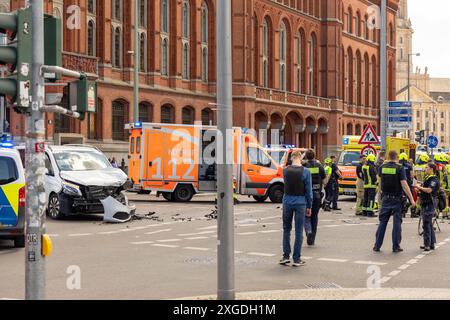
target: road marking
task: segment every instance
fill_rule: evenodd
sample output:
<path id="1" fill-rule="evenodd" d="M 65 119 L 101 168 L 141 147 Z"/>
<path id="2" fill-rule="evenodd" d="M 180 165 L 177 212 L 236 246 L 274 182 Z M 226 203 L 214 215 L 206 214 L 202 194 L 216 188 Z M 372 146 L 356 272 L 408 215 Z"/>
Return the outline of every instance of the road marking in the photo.
<path id="1" fill-rule="evenodd" d="M 48 236 L 53 237 L 58 237 L 61 235 L 57 234 L 48 234 Z"/>
<path id="2" fill-rule="evenodd" d="M 157 247 L 172 248 L 176 248 L 180 247 L 178 245 L 174 245 L 160 244 L 153 244 L 151 245 Z"/>
<path id="3" fill-rule="evenodd" d="M 121 232 L 129 232 L 134 230 L 132 229 L 121 229 L 117 231 Z"/>
<path id="4" fill-rule="evenodd" d="M 215 226 L 210 226 L 206 227 L 198 228 L 198 230 L 206 230 L 213 229 L 217 229 L 217 225 L 213 225 Z"/>
<path id="5" fill-rule="evenodd" d="M 166 239 L 162 240 L 157 240 L 157 242 L 163 243 L 174 242 L 178 242 L 182 240 L 180 239 Z"/>
<path id="6" fill-rule="evenodd" d="M 382 266 L 388 264 L 386 263 L 381 262 L 365 261 L 354 261 L 353 263 L 357 264 L 368 265 L 373 265 Z"/>
<path id="7" fill-rule="evenodd" d="M 76 237 L 89 236 L 94 234 L 91 233 L 82 233 L 78 234 L 70 234 L 67 236 L 72 237 Z"/>
<path id="8" fill-rule="evenodd" d="M 274 254 L 261 253 L 255 252 L 251 252 L 247 253 L 247 255 L 256 256 L 269 257 L 273 257 L 276 255 Z"/>
<path id="9" fill-rule="evenodd" d="M 192 233 L 182 234 L 178 234 L 176 235 L 182 237 L 191 236 L 201 235 L 208 234 L 212 234 L 217 232 L 215 231 L 202 231 L 204 232 Z"/>
<path id="10" fill-rule="evenodd" d="M 320 259 L 316 259 L 320 261 L 333 262 L 337 262 L 341 263 L 348 262 L 348 260 L 344 259 L 340 259 L 324 258 L 318 258 Z"/>
<path id="11" fill-rule="evenodd" d="M 147 235 L 157 234 L 159 233 L 168 232 L 172 230 L 173 229 L 164 229 L 160 230 L 151 232 L 144 233 Z"/>
<path id="12" fill-rule="evenodd" d="M 450 239 L 445 239 L 444 242 L 450 242 Z"/>
<path id="13" fill-rule="evenodd" d="M 323 228 L 333 228 L 342 226 L 344 225 L 328 225 L 324 226 L 320 226 Z"/>
<path id="14" fill-rule="evenodd" d="M 259 219 L 263 221 L 275 219 L 278 219 L 276 218 L 281 219 L 281 216 L 272 216 L 270 217 L 266 217 Z"/>
<path id="15" fill-rule="evenodd" d="M 411 264 L 409 265 L 416 264 L 418 261 L 418 259 L 412 259 L 408 261 L 407 264 Z"/>
<path id="16" fill-rule="evenodd" d="M 425 257 L 425 255 L 423 254 L 421 254 L 417 256 L 416 255 L 415 259 L 421 259 Z"/>
<path id="17" fill-rule="evenodd" d="M 144 241 L 140 242 L 131 242 L 131 244 L 136 245 L 140 245 L 151 244 L 155 243 L 152 241 Z"/>
<path id="18" fill-rule="evenodd" d="M 259 233 L 277 233 L 283 231 L 281 230 L 266 230 L 262 231 L 259 231 Z"/>
<path id="19" fill-rule="evenodd" d="M 121 232 L 118 231 L 108 231 L 104 232 L 100 232 L 96 234 L 106 235 L 111 234 L 116 234 Z"/>
<path id="20" fill-rule="evenodd" d="M 245 252 L 242 251 L 234 251 L 235 254 L 241 254 Z"/>
<path id="21" fill-rule="evenodd" d="M 184 238 L 187 240 L 197 240 L 208 239 L 209 237 L 200 236 L 198 237 L 192 237 Z"/>
<path id="22" fill-rule="evenodd" d="M 246 232 L 242 233 L 235 233 L 238 235 L 253 235 L 258 233 L 256 232 Z"/>
<path id="23" fill-rule="evenodd" d="M 405 264 L 399 267 L 398 268 L 398 269 L 403 270 L 405 270 L 409 268 L 411 266 L 409 264 Z"/>
<path id="24" fill-rule="evenodd" d="M 399 270 L 394 270 L 396 271 L 392 271 L 391 273 L 387 274 L 392 277 L 396 276 L 402 272 Z"/>
<path id="25" fill-rule="evenodd" d="M 440 246 L 445 245 L 445 242 L 441 242 L 437 244 Z"/>
<path id="26" fill-rule="evenodd" d="M 381 283 L 385 283 L 389 281 L 391 278 L 392 277 L 383 277 L 380 281 Z"/>
<path id="27" fill-rule="evenodd" d="M 192 247 L 183 247 L 183 249 L 191 250 L 202 251 L 209 251 L 212 250 L 208 248 Z"/>
<path id="28" fill-rule="evenodd" d="M 304 260 L 312 260 L 313 258 L 314 257 L 302 256 L 301 259 Z"/>

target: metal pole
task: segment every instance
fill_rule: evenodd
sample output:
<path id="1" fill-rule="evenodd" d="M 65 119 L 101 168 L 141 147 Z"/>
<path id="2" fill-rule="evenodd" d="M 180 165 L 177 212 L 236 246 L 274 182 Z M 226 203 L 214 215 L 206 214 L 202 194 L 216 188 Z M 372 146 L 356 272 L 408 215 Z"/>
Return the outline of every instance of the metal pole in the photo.
<path id="1" fill-rule="evenodd" d="M 5 126 L 5 121 L 6 113 L 4 99 L 3 97 L 0 97 L 0 134 L 4 133 L 5 131 L 4 124 Z"/>
<path id="2" fill-rule="evenodd" d="M 224 162 L 217 165 L 218 233 L 218 300 L 235 300 L 234 257 L 234 221 L 233 198 L 233 149 L 232 145 L 233 141 L 232 128 L 232 36 L 231 19 L 232 13 L 230 0 L 217 0 L 217 94 L 218 116 L 218 129 L 223 138 L 222 150 L 218 150 L 221 154 Z"/>
<path id="3" fill-rule="evenodd" d="M 408 69 L 408 75 L 407 79 L 408 83 L 407 82 L 408 89 L 407 100 L 408 102 L 412 101 L 410 99 L 410 58 L 411 56 L 408 52 L 408 66 L 407 71 Z M 410 130 L 407 130 L 407 135 L 408 139 L 411 139 L 410 134 Z"/>
<path id="4" fill-rule="evenodd" d="M 133 121 L 138 123 L 139 119 L 139 67 L 140 63 L 139 58 L 139 19 L 139 1 L 135 0 L 134 3 L 135 26 L 134 31 L 134 87 L 134 96 L 133 101 L 134 105 L 133 112 L 134 110 L 133 117 Z"/>
<path id="5" fill-rule="evenodd" d="M 380 50 L 380 111 L 381 143 L 381 147 L 385 152 L 387 145 L 387 125 L 386 120 L 387 94 L 386 90 L 387 74 L 387 34 L 386 26 L 387 16 L 387 5 L 386 0 L 381 0 L 381 11 Z"/>
<path id="6" fill-rule="evenodd" d="M 26 282 L 25 286 L 26 292 L 25 296 L 27 300 L 40 300 L 45 299 L 45 259 L 42 254 L 42 236 L 45 232 L 45 216 L 46 204 L 44 182 L 45 173 L 44 156 L 42 148 L 45 136 L 45 130 L 44 115 L 40 109 L 44 104 L 45 97 L 44 84 L 44 79 L 41 75 L 41 67 L 44 63 L 44 21 L 43 0 L 31 0 L 32 14 L 32 31 L 33 39 L 32 72 L 33 76 L 32 87 L 32 110 L 29 119 L 27 131 L 26 158 L 26 182 L 27 187 L 26 194 L 26 263 Z"/>

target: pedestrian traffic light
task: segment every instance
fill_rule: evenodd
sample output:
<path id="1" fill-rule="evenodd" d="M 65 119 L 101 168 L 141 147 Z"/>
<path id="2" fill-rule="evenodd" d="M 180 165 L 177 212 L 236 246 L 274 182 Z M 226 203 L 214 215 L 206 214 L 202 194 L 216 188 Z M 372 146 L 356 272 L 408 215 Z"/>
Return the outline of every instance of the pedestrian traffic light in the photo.
<path id="1" fill-rule="evenodd" d="M 90 81 L 84 75 L 81 79 L 70 83 L 69 86 L 69 106 L 71 110 L 80 113 L 80 120 L 84 120 L 86 112 L 96 113 L 97 109 L 97 83 L 94 81 Z"/>
<path id="2" fill-rule="evenodd" d="M 5 97 L 9 104 L 14 107 L 15 112 L 24 113 L 29 112 L 30 102 L 30 95 L 32 75 L 31 69 L 32 59 L 32 22 L 31 7 L 24 9 L 20 9 L 11 13 L 0 13 L 0 33 L 6 34 L 9 43 L 5 46 L 0 46 L 0 64 L 8 66 L 9 75 L 5 78 L 0 79 L 0 95 Z"/>
<path id="3" fill-rule="evenodd" d="M 54 17 L 50 15 L 45 15 L 44 20 L 44 38 L 45 58 L 44 63 L 48 66 L 55 66 L 62 67 L 62 39 L 61 34 L 62 30 L 61 23 L 61 19 Z M 46 74 L 44 75 L 47 80 L 52 81 L 60 80 L 62 76 L 58 73 L 53 74 Z"/>

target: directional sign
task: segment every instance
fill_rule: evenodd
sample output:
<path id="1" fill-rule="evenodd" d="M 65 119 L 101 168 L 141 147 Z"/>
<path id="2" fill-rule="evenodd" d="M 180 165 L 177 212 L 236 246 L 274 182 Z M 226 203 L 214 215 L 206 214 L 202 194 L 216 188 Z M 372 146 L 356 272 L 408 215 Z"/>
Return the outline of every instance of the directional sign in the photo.
<path id="1" fill-rule="evenodd" d="M 439 143 L 439 139 L 435 136 L 432 135 L 428 137 L 428 147 L 432 149 L 437 147 Z"/>
<path id="2" fill-rule="evenodd" d="M 379 144 L 380 142 L 378 136 L 371 125 L 369 124 L 362 135 L 359 141 L 359 144 L 369 144 L 367 145 L 374 144 Z"/>
<path id="3" fill-rule="evenodd" d="M 393 117 L 389 116 L 388 121 L 391 122 L 410 122 L 412 121 L 412 117 L 407 116 L 403 116 Z"/>
<path id="4" fill-rule="evenodd" d="M 408 101 L 390 101 L 388 104 L 388 129 L 394 131 L 408 130 L 412 129 L 412 122 L 413 118 L 412 107 L 412 102 Z"/>
<path id="5" fill-rule="evenodd" d="M 392 108 L 388 110 L 389 117 L 390 116 L 410 116 L 412 115 L 412 109 L 404 108 Z"/>
<path id="6" fill-rule="evenodd" d="M 412 108 L 412 102 L 408 101 L 390 101 L 388 105 L 389 108 Z"/>
<path id="7" fill-rule="evenodd" d="M 376 150 L 373 146 L 369 145 L 367 146 L 361 150 L 361 155 L 363 155 L 367 157 L 367 156 L 371 154 L 375 156 L 377 155 L 377 151 Z"/>

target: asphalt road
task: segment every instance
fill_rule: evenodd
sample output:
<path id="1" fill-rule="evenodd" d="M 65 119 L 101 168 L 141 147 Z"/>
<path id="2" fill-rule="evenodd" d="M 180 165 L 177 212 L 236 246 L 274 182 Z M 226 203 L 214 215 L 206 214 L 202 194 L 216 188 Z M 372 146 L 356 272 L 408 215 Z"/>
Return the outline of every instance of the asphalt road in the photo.
<path id="1" fill-rule="evenodd" d="M 138 214 L 154 213 L 154 220 L 146 219 L 118 225 L 104 224 L 101 216 L 83 216 L 60 221 L 47 221 L 47 232 L 53 237 L 54 254 L 47 259 L 47 298 L 52 299 L 168 299 L 215 294 L 217 282 L 216 263 L 217 221 L 206 218 L 214 207 L 211 197 L 196 197 L 190 204 L 174 204 L 148 196 L 135 196 Z M 278 266 L 277 262 L 281 257 L 281 207 L 270 203 L 259 204 L 242 197 L 243 203 L 235 207 L 236 221 L 235 233 L 236 291 L 241 292 L 319 288 L 367 288 L 367 283 L 372 283 L 372 272 L 379 270 L 383 288 L 450 288 L 450 277 L 446 276 L 450 260 L 450 227 L 447 221 L 441 224 L 442 232 L 437 234 L 439 246 L 435 252 L 424 254 L 419 248 L 421 240 L 417 232 L 417 219 L 404 219 L 402 245 L 406 252 L 398 254 L 391 253 L 391 225 L 388 230 L 382 252 L 377 254 L 372 251 L 378 219 L 358 218 L 353 213 L 354 202 L 345 199 L 339 203 L 344 210 L 341 214 L 321 212 L 319 231 L 316 246 L 312 248 L 303 247 L 303 257 L 307 262 L 306 266 L 299 268 Z M 10 242 L 0 240 L 0 298 L 24 299 L 24 249 L 13 249 Z M 80 289 L 73 289 L 74 270 L 80 272 Z"/>

